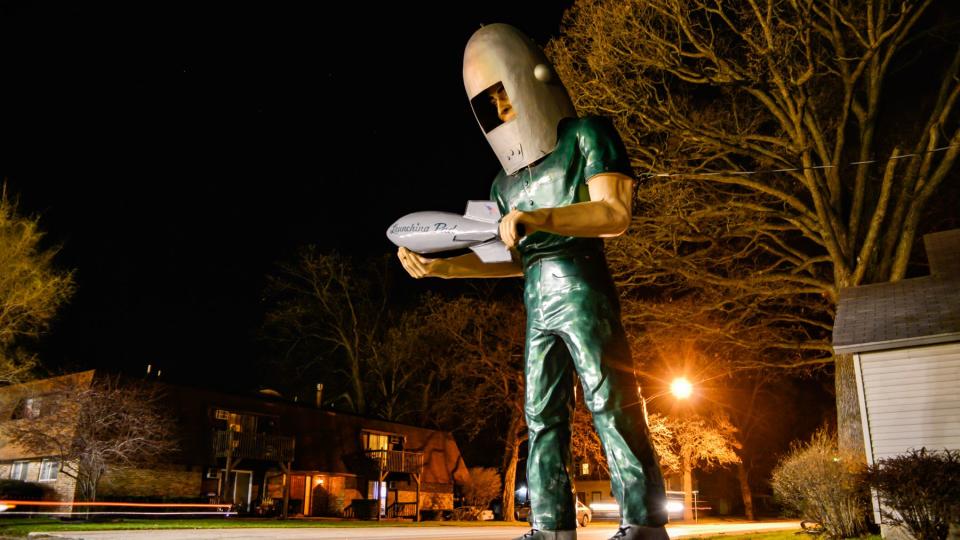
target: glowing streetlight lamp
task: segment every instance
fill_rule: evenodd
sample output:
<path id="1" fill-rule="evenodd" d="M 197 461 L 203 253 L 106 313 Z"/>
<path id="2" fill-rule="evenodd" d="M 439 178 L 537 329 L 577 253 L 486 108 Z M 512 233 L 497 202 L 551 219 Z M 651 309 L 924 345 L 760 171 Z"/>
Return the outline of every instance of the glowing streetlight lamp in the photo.
<path id="1" fill-rule="evenodd" d="M 685 378 L 681 377 L 673 380 L 670 387 L 670 391 L 676 398 L 681 399 L 689 398 L 692 394 L 693 388 L 691 383 Z"/>
<path id="2" fill-rule="evenodd" d="M 684 377 L 680 377 L 674 379 L 671 383 L 669 390 L 661 392 L 646 398 L 642 398 L 645 406 L 656 399 L 671 393 L 676 399 L 680 400 L 689 398 L 693 392 L 693 385 Z M 642 388 L 638 386 L 638 392 L 642 392 Z"/>
<path id="3" fill-rule="evenodd" d="M 692 394 L 693 390 L 693 385 L 684 377 L 674 378 L 671 384 L 669 391 L 664 391 L 647 398 L 642 397 L 642 389 L 638 386 L 638 393 L 640 393 L 643 408 L 644 418 L 648 418 L 648 404 L 656 399 L 668 394 L 672 394 L 676 399 L 681 400 L 689 398 Z"/>

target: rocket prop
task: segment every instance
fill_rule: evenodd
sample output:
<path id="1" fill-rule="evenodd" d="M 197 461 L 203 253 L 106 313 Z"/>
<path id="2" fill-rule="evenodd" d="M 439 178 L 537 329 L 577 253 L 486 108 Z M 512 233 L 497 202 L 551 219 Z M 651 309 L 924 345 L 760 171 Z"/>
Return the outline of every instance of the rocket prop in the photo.
<path id="1" fill-rule="evenodd" d="M 498 234 L 498 226 L 501 215 L 495 201 L 468 201 L 464 216 L 447 212 L 428 211 L 411 213 L 399 219 L 389 227 L 386 234 L 389 240 L 398 246 L 407 248 L 417 253 L 424 254 L 469 248 L 485 263 L 511 262 L 511 252 L 500 240 Z"/>

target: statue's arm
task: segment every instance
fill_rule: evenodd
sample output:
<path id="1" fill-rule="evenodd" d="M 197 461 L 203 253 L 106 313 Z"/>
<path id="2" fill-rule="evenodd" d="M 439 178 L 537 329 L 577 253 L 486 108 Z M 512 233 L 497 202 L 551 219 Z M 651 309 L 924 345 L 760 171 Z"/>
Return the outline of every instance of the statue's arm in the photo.
<path id="1" fill-rule="evenodd" d="M 524 227 L 526 234 L 542 231 L 565 236 L 584 237 L 611 237 L 620 235 L 626 231 L 630 223 L 632 208 L 632 179 L 624 174 L 616 173 L 602 173 L 591 177 L 588 182 L 590 201 L 554 208 L 542 208 L 527 212 L 512 210 L 500 221 L 500 236 L 504 243 L 511 248 L 515 247 L 520 238 L 517 229 L 520 224 Z"/>
<path id="2" fill-rule="evenodd" d="M 522 267 L 515 261 L 500 263 L 483 263 L 475 253 L 470 253 L 455 257 L 440 259 L 430 259 L 422 256 L 405 248 L 401 247 L 398 251 L 398 256 L 405 270 L 414 278 L 435 277 L 448 279 L 455 278 L 493 278 L 522 277 Z"/>

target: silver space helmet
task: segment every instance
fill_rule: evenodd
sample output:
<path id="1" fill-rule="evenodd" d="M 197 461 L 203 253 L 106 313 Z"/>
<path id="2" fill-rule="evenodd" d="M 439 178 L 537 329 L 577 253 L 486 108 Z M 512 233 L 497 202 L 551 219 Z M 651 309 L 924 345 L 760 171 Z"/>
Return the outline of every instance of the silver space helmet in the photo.
<path id="1" fill-rule="evenodd" d="M 531 39 L 517 29 L 507 24 L 492 24 L 481 28 L 472 35 L 465 48 L 463 66 L 464 85 L 474 113 L 488 141 L 506 172 L 512 174 L 553 151 L 557 142 L 557 125 L 562 118 L 576 117 L 576 112 L 566 91 L 543 52 Z M 490 95 L 501 83 L 516 114 L 509 122 L 502 122 L 498 115 L 497 107 Z"/>

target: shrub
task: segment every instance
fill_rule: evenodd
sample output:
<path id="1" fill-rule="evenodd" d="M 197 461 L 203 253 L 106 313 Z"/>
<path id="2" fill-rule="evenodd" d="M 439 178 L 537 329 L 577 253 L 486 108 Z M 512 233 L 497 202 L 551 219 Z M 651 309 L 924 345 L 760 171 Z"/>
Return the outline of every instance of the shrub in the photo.
<path id="1" fill-rule="evenodd" d="M 785 507 L 797 513 L 802 519 L 815 521 L 821 524 L 827 536 L 833 538 L 852 538 L 866 532 L 865 510 L 868 506 L 868 501 L 864 475 L 865 465 L 858 456 L 840 454 L 835 437 L 824 430 L 818 430 L 807 444 L 795 444 L 773 472 L 772 486 L 775 494 Z"/>
<path id="2" fill-rule="evenodd" d="M 490 501 L 501 495 L 501 481 L 499 475 L 494 468 L 490 468 L 477 467 L 475 468 L 470 468 L 470 479 L 464 486 L 463 490 L 465 503 L 470 506 L 478 507 L 481 509 L 486 508 Z"/>
<path id="3" fill-rule="evenodd" d="M 0 479 L 0 499 L 7 500 L 40 500 L 44 498 L 46 491 L 43 487 L 37 484 L 19 480 L 7 479 Z"/>
<path id="4" fill-rule="evenodd" d="M 928 452 L 925 447 L 897 457 L 881 459 L 867 471 L 870 486 L 877 490 L 882 502 L 882 516 L 887 522 L 905 527 L 919 540 L 941 540 L 947 537 L 950 521 L 957 523 L 960 500 L 960 451 L 948 450 Z"/>

